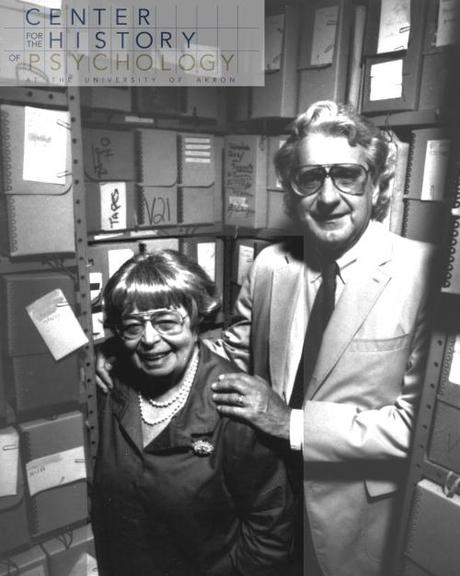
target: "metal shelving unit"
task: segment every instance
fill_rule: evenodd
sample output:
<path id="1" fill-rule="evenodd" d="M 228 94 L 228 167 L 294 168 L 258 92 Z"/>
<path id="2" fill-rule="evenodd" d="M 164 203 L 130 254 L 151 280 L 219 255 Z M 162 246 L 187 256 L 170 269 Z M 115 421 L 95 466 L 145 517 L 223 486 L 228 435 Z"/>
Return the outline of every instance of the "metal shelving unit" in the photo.
<path id="1" fill-rule="evenodd" d="M 83 351 L 83 368 L 87 407 L 87 423 L 89 439 L 89 449 L 93 464 L 96 456 L 98 438 L 97 423 L 97 412 L 95 378 L 95 362 L 92 335 L 91 307 L 86 253 L 87 237 L 84 178 L 81 118 L 81 112 L 78 88 L 68 88 L 68 107 L 71 118 L 71 131 L 72 167 L 75 223 L 76 245 L 76 260 L 79 290 L 77 294 L 77 300 L 80 310 L 80 321 L 89 340 Z M 92 466 L 87 468 L 90 475 Z"/>
<path id="2" fill-rule="evenodd" d="M 77 288 L 75 295 L 75 313 L 84 331 L 90 342 L 77 352 L 80 369 L 80 390 L 84 392 L 84 398 L 80 393 L 80 401 L 73 409 L 81 411 L 86 422 L 86 446 L 85 446 L 87 477 L 91 479 L 98 438 L 94 369 L 94 351 L 91 337 L 92 333 L 86 250 L 87 246 L 82 144 L 81 137 L 81 121 L 79 92 L 78 88 L 59 89 L 1 88 L 1 102 L 9 104 L 40 107 L 51 109 L 68 110 L 71 118 L 71 143 L 73 200 L 74 204 L 74 223 L 76 239 L 76 254 L 46 254 L 39 256 L 15 258 L 0 255 L 0 275 L 43 272 L 61 272 L 71 276 Z M 83 521 L 79 521 L 42 535 L 30 535 L 30 542 L 7 551 L 8 555 L 25 551 L 34 546 L 55 537 L 68 541 L 68 531 L 81 527 Z M 13 409 L 7 405 L 6 427 L 19 421 Z M 52 226 L 53 222 L 44 222 L 43 226 Z"/>

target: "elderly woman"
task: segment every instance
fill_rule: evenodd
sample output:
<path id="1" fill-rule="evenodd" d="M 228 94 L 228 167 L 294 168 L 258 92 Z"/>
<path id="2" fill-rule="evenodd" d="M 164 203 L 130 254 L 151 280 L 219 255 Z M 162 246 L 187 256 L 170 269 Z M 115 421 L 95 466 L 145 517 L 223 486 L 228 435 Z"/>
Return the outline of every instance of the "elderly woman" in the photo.
<path id="1" fill-rule="evenodd" d="M 247 425 L 220 416 L 212 399 L 210 385 L 222 374 L 236 368 L 200 344 L 199 329 L 220 308 L 215 286 L 200 267 L 179 253 L 166 250 L 158 253 L 138 255 L 127 262 L 109 280 L 104 293 L 106 322 L 118 338 L 120 345 L 113 371 L 114 381 L 113 395 L 100 395 L 100 442 L 94 477 L 92 518 L 100 573 L 104 575 L 129 575 L 214 576 L 279 574 L 288 556 L 291 536 L 290 508 L 291 498 L 283 467 L 265 439 Z"/>

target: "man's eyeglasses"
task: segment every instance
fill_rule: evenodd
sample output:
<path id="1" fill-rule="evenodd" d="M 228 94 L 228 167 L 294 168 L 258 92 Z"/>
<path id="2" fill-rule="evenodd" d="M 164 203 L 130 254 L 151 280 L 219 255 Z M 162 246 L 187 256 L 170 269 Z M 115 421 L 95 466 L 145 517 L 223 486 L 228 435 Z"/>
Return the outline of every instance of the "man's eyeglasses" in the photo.
<path id="1" fill-rule="evenodd" d="M 352 195 L 362 195 L 364 192 L 364 185 L 367 179 L 369 173 L 369 169 L 360 164 L 350 163 L 344 164 L 312 165 L 306 165 L 298 167 L 291 180 L 291 185 L 294 192 L 299 196 L 306 197 L 314 194 L 320 190 L 324 183 L 326 177 L 330 177 L 335 187 L 341 192 Z"/>
<path id="2" fill-rule="evenodd" d="M 162 336 L 178 335 L 182 332 L 184 321 L 188 314 L 182 315 L 176 310 L 164 309 L 166 310 L 143 311 L 145 312 L 134 313 L 123 319 L 117 330 L 118 333 L 123 340 L 127 341 L 140 339 L 144 335 L 146 323 L 150 322 L 155 330 Z"/>

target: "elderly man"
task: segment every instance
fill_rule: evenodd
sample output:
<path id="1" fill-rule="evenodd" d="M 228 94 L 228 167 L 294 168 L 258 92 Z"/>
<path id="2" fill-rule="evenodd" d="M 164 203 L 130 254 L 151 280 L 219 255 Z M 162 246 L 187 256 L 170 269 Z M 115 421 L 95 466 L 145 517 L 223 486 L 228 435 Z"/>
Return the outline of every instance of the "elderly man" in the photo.
<path id="1" fill-rule="evenodd" d="M 396 508 L 422 383 L 427 339 L 431 247 L 389 233 L 377 220 L 384 214 L 388 201 L 388 184 L 392 174 L 388 143 L 377 128 L 348 107 L 325 101 L 314 104 L 295 120 L 290 137 L 276 155 L 275 166 L 286 193 L 287 207 L 305 239 L 301 246 L 287 243 L 270 246 L 257 257 L 242 288 L 235 307 L 236 319 L 219 344 L 222 351 L 248 373 L 226 375 L 213 385 L 214 399 L 221 413 L 244 420 L 288 446 L 290 460 L 300 464 L 298 478 L 302 482 L 305 507 L 305 576 L 387 576 L 391 558 Z M 102 360 L 98 360 L 99 374 L 105 377 Z"/>
<path id="2" fill-rule="evenodd" d="M 388 200 L 388 183 L 392 173 L 387 143 L 379 130 L 348 107 L 329 102 L 317 102 L 295 120 L 290 137 L 277 154 L 274 162 L 286 193 L 289 212 L 302 229 L 305 237 L 303 254 L 285 244 L 268 247 L 257 257 L 236 303 L 236 320 L 222 340 L 226 353 L 253 376 L 229 373 L 214 385 L 214 398 L 223 414 L 244 419 L 270 435 L 290 441 L 290 448 L 303 456 L 306 525 L 305 574 L 323 574 L 327 576 L 387 576 L 398 495 L 422 385 L 427 339 L 427 298 L 432 247 L 391 234 L 376 219 L 384 214 Z"/>

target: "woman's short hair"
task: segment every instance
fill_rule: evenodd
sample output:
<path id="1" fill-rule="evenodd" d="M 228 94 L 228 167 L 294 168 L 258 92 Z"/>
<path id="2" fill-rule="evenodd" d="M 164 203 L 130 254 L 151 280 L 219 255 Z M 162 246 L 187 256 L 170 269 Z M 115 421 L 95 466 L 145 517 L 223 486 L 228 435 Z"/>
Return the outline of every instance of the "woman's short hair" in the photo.
<path id="1" fill-rule="evenodd" d="M 183 307 L 187 312 L 191 320 L 191 326 L 195 329 L 201 324 L 206 324 L 212 321 L 220 307 L 220 298 L 214 283 L 198 264 L 186 256 L 176 251 L 168 249 L 150 253 L 141 253 L 128 260 L 109 280 L 104 290 L 105 326 L 113 330 L 120 324 L 122 316 L 136 308 L 140 311 L 158 308 Z"/>
<path id="2" fill-rule="evenodd" d="M 379 183 L 380 189 L 378 201 L 373 211 L 372 218 L 382 221 L 388 208 L 389 200 L 389 183 L 394 171 L 394 163 L 388 141 L 383 133 L 371 122 L 357 113 L 351 105 L 338 104 L 332 101 L 320 101 L 313 104 L 292 122 L 290 135 L 284 144 L 277 152 L 274 159 L 275 167 L 278 177 L 286 192 L 285 201 L 288 214 L 296 221 L 296 207 L 298 203 L 298 197 L 294 193 L 290 184 L 292 175 L 298 164 L 297 148 L 300 142 L 309 134 L 320 133 L 325 135 L 346 137 L 350 146 L 360 145 L 364 150 L 368 166 L 374 183 Z"/>

